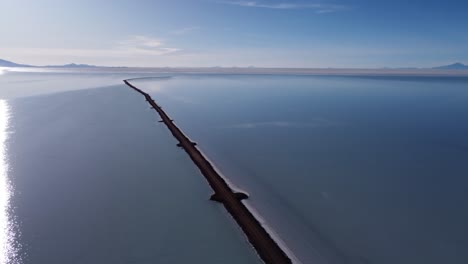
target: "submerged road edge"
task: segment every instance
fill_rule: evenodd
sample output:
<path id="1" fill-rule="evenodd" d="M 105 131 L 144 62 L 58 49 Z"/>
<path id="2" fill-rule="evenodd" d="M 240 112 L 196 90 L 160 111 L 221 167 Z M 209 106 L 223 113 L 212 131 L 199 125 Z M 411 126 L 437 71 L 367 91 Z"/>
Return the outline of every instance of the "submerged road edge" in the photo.
<path id="1" fill-rule="evenodd" d="M 210 185 L 214 192 L 211 199 L 223 204 L 226 209 L 241 228 L 251 244 L 255 249 L 262 260 L 267 264 L 274 263 L 292 263 L 291 260 L 261 224 L 241 201 L 247 198 L 245 194 L 234 192 L 220 175 L 216 171 L 209 161 L 203 156 L 199 150 L 195 147 L 196 143 L 192 142 L 173 122 L 173 121 L 152 98 L 149 94 L 134 86 L 126 80 L 122 81 L 128 86 L 144 96 L 146 100 L 159 115 L 164 123 L 179 143 L 177 145 L 185 150 Z"/>

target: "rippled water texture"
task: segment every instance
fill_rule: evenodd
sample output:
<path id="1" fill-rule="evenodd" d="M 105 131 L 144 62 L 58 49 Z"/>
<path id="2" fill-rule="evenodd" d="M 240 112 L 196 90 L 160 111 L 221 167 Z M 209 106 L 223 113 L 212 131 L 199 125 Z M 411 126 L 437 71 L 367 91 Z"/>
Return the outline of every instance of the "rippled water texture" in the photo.
<path id="1" fill-rule="evenodd" d="M 20 263 L 17 254 L 17 248 L 15 244 L 15 224 L 11 213 L 10 202 L 11 192 L 12 194 L 10 182 L 8 176 L 8 162 L 6 156 L 7 149 L 6 148 L 6 141 L 8 136 L 9 110 L 9 106 L 5 100 L 0 100 L 0 264 L 9 264 Z"/>

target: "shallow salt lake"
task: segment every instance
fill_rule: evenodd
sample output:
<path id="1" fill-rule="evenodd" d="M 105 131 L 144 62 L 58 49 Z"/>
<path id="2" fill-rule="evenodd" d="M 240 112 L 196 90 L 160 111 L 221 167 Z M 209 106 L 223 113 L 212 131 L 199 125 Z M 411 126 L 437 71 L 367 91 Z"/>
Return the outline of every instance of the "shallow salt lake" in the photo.
<path id="1" fill-rule="evenodd" d="M 131 82 L 151 95 L 235 186 L 251 194 L 248 205 L 256 210 L 262 220 L 303 263 L 456 263 L 468 263 L 468 188 L 468 78 L 414 77 L 238 75 L 176 74 L 169 78 L 137 79 Z M 2 257 L 12 263 L 187 263 L 259 263 L 258 258 L 235 223 L 220 205 L 209 201 L 211 190 L 185 153 L 175 146 L 176 142 L 141 96 L 122 84 L 122 79 L 153 76 L 166 77 L 164 73 L 97 73 L 7 72 L 0 76 L 0 138 L 4 144 L 1 150 L 0 185 L 7 195 L 0 196 Z"/>
<path id="2" fill-rule="evenodd" d="M 2 189 L 0 244 L 2 263 L 186 263 L 260 263 L 259 259 L 236 224 L 219 204 L 208 201 L 212 191 L 185 153 L 175 146 L 176 142 L 146 104 L 143 98 L 126 87 L 121 81 L 123 76 L 89 76 L 54 74 L 29 74 L 22 73 L 0 78 L 1 89 L 8 89 L 7 94 L 1 102 L 3 119 L 5 125 L 0 133 L 5 139 L 2 149 L 4 162 L 0 185 Z M 16 94 L 8 93 L 14 88 Z"/>
<path id="3" fill-rule="evenodd" d="M 468 79 L 452 77 L 358 77 L 253 75 L 206 75 L 202 76 L 177 76 L 171 79 L 148 79 L 132 80 L 133 84 L 151 94 L 184 132 L 190 136 L 232 182 L 250 194 L 249 204 L 257 210 L 264 220 L 281 238 L 301 261 L 308 263 L 466 263 L 468 259 L 468 230 L 466 226 L 468 219 L 468 117 Z"/>

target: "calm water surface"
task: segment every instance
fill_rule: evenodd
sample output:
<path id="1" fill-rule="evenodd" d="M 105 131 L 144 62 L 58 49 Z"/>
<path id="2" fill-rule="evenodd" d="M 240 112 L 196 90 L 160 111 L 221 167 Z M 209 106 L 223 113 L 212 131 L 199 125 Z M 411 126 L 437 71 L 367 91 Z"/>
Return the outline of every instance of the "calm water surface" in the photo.
<path id="1" fill-rule="evenodd" d="M 121 81 L 125 76 L 104 76 L 72 74 L 37 74 L 13 73 L 0 76 L 1 96 L 6 99 L 0 100 L 0 263 L 10 264 L 31 263 L 207 263 L 259 263 L 259 259 L 249 245 L 240 230 L 220 205 L 209 201 L 211 190 L 186 155 L 175 146 L 176 142 L 165 128 L 161 125 L 142 97 L 128 89 Z"/>
<path id="2" fill-rule="evenodd" d="M 133 80 L 134 84 L 150 93 L 185 132 L 195 140 L 231 182 L 252 195 L 247 203 L 261 215 L 263 223 L 276 233 L 302 263 L 409 263 L 468 263 L 468 257 L 468 115 L 468 78 L 274 76 L 222 75 L 176 75 L 169 78 Z M 122 85 L 122 79 L 166 74 L 61 73 L 41 72 L 31 73 L 5 72 L 0 77 L 0 228 L 0 263 L 258 263 L 258 259 L 233 221 L 221 206 L 207 200 L 212 191 L 185 154 L 174 146 L 176 142 L 139 95 Z"/>
<path id="3" fill-rule="evenodd" d="M 188 135 L 193 138 L 231 181 L 251 194 L 250 204 L 263 216 L 265 223 L 275 231 L 303 263 L 468 263 L 468 129 L 468 78 L 404 77 L 232 76 L 177 76 L 171 79 L 135 80 L 131 82 L 150 93 Z"/>

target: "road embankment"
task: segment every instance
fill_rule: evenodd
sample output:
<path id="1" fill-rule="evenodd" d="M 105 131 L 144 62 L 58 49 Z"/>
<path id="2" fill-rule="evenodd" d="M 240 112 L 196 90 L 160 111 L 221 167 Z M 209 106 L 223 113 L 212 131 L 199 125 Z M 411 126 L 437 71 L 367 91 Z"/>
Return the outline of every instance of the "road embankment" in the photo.
<path id="1" fill-rule="evenodd" d="M 217 172 L 211 164 L 196 147 L 196 143 L 192 142 L 174 123 L 173 121 L 152 98 L 149 94 L 134 86 L 126 80 L 123 80 L 125 84 L 145 97 L 146 100 L 159 115 L 162 121 L 179 143 L 177 145 L 185 150 L 212 188 L 214 193 L 210 199 L 222 203 L 226 209 L 239 225 L 258 254 L 264 262 L 269 264 L 292 263 L 291 259 L 287 255 L 243 203 L 241 200 L 248 198 L 246 194 L 233 191 L 221 176 Z"/>

